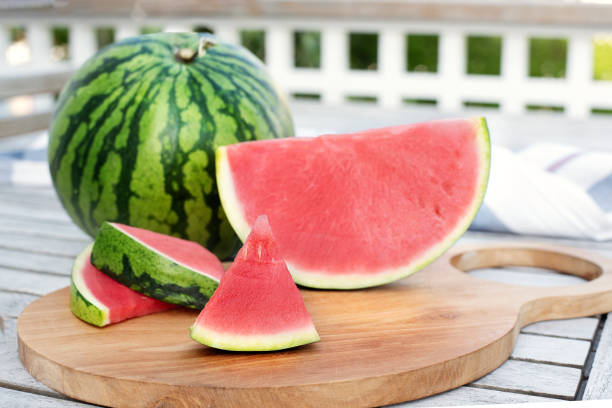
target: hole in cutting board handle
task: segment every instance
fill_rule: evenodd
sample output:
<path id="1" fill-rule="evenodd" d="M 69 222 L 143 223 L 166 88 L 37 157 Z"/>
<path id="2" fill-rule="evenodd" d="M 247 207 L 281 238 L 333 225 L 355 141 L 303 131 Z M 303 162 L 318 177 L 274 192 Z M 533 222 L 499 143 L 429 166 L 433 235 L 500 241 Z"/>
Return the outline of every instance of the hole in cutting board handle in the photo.
<path id="1" fill-rule="evenodd" d="M 600 266 L 583 258 L 568 254 L 549 250 L 529 248 L 501 248 L 493 248 L 479 249 L 463 252 L 452 257 L 449 262 L 460 271 L 469 272 L 477 269 L 511 267 L 531 267 L 547 269 L 564 274 L 571 275 L 590 281 L 600 276 L 603 272 Z M 484 274 L 480 276 L 474 275 L 478 278 L 483 278 L 489 280 L 503 281 L 507 283 L 518 284 L 522 283 L 530 286 L 555 286 L 553 282 L 549 285 L 547 279 L 542 279 L 539 284 L 536 280 L 521 282 L 520 275 L 516 273 L 516 279 L 504 279 L 491 274 L 490 279 Z M 564 282 L 560 285 L 575 284 L 579 282 Z"/>

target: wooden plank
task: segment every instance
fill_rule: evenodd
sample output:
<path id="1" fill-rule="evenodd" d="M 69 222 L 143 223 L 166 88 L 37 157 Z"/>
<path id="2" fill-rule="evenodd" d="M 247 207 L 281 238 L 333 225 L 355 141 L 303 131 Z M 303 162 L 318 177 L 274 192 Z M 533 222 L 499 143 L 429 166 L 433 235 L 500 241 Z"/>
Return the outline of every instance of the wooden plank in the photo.
<path id="1" fill-rule="evenodd" d="M 11 233 L 17 233 L 37 236 L 41 237 L 74 240 L 82 241 L 92 239 L 73 224 L 55 222 L 51 222 L 21 219 L 16 219 L 4 216 L 0 216 L 0 231 Z"/>
<path id="2" fill-rule="evenodd" d="M 50 292 L 67 286 L 71 283 L 68 276 L 63 276 L 44 274 L 34 272 L 20 271 L 8 269 L 0 267 L 0 289 L 7 291 L 13 291 L 35 295 L 44 295 Z"/>
<path id="3" fill-rule="evenodd" d="M 16 323 L 16 319 L 7 318 L 5 321 L 5 328 L 0 345 L 0 385 L 4 385 L 29 391 L 62 398 L 61 394 L 53 390 L 34 379 L 24 368 L 19 359 L 17 346 Z M 3 406 L 1 396 L 5 389 L 1 389 L 0 396 L 0 406 Z"/>
<path id="4" fill-rule="evenodd" d="M 30 303 L 38 298 L 38 296 L 30 294 L 11 292 L 0 290 L 0 316 L 11 318 L 17 318 L 23 309 Z"/>
<path id="5" fill-rule="evenodd" d="M 607 319 L 601 334 L 585 390 L 583 397 L 586 400 L 612 399 L 612 376 L 609 374 L 612 373 L 612 353 L 609 352 L 612 350 L 612 313 L 607 315 Z"/>
<path id="6" fill-rule="evenodd" d="M 0 248 L 0 267 L 9 269 L 14 268 L 28 271 L 66 275 L 70 274 L 73 261 L 63 256 L 29 253 Z"/>
<path id="7" fill-rule="evenodd" d="M 0 215 L 23 219 L 39 220 L 52 221 L 71 224 L 72 221 L 64 210 L 60 208 L 39 208 L 33 209 L 30 207 L 25 207 L 22 204 L 10 203 L 2 201 L 0 204 Z"/>
<path id="8" fill-rule="evenodd" d="M 60 240 L 41 237 L 18 233 L 7 233 L 0 230 L 0 248 L 17 250 L 25 254 L 30 253 L 48 254 L 67 257 L 72 259 L 91 242 L 91 239 L 75 240 Z"/>
<path id="9" fill-rule="evenodd" d="M 571 399 L 575 396 L 581 377 L 581 370 L 576 368 L 529 362 L 510 360 L 489 374 L 473 382 L 474 385 L 488 387 L 500 390 L 511 391 L 528 392 L 536 395 L 556 398 Z"/>
<path id="10" fill-rule="evenodd" d="M 557 364 L 568 365 L 580 368 L 584 365 L 588 355 L 591 343 L 583 340 L 566 339 L 536 335 L 524 334 L 520 334 L 511 356 L 512 358 L 538 362 L 553 363 Z"/>
<path id="11" fill-rule="evenodd" d="M 583 318 L 569 319 L 550 321 L 545 321 L 532 324 L 523 328 L 522 333 L 533 334 L 587 340 L 592 340 L 598 325 L 599 319 L 591 317 Z"/>
<path id="12" fill-rule="evenodd" d="M 13 73 L 5 74 L 0 78 L 0 98 L 6 98 L 21 95 L 29 95 L 45 93 L 59 93 L 64 85 L 74 73 L 74 68 L 67 68 L 67 69 L 48 71 L 31 72 L 27 71 L 21 71 Z"/>
<path id="13" fill-rule="evenodd" d="M 465 405 L 496 404 L 505 404 L 532 403 L 551 402 L 556 401 L 555 399 L 530 395 L 473 387 L 469 386 L 465 386 L 430 397 L 414 401 L 393 405 L 391 407 L 398 408 L 435 407 Z"/>
<path id="14" fill-rule="evenodd" d="M 575 276 L 562 274 L 554 272 L 544 273 L 525 272 L 519 268 L 511 267 L 504 268 L 492 268 L 473 270 L 468 274 L 477 278 L 487 280 L 514 285 L 534 286 L 543 287 L 566 286 L 585 283 L 585 280 Z"/>
<path id="15" fill-rule="evenodd" d="M 64 397 L 59 394 L 56 395 L 61 398 L 33 394 L 25 392 L 9 389 L 2 389 L 0 393 L 0 406 L 15 408 L 30 408 L 34 407 L 41 408 L 78 408 L 93 407 L 95 406 L 71 400 L 63 399 Z"/>
<path id="16" fill-rule="evenodd" d="M 0 138 L 16 135 L 28 133 L 41 130 L 48 128 L 52 117 L 52 112 L 41 112 L 22 116 L 10 117 L 0 119 Z"/>

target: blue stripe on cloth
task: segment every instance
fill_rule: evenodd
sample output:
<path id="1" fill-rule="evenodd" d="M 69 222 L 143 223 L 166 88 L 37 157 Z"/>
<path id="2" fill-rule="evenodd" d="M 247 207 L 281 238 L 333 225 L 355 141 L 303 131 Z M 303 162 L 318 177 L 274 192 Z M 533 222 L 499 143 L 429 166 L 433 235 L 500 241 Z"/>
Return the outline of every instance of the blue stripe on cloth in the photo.
<path id="1" fill-rule="evenodd" d="M 612 174 L 599 181 L 589 188 L 588 193 L 600 207 L 605 213 L 612 212 Z"/>
<path id="2" fill-rule="evenodd" d="M 472 230 L 493 231 L 510 233 L 514 233 L 506 227 L 492 211 L 489 207 L 483 204 L 478 212 L 469 228 Z"/>

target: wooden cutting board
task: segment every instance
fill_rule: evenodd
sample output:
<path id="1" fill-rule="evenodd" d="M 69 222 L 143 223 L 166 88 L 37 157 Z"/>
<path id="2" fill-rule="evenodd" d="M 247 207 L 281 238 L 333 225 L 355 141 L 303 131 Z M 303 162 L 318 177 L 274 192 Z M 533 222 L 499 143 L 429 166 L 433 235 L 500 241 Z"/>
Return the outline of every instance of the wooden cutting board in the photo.
<path id="1" fill-rule="evenodd" d="M 612 260 L 568 248 L 533 246 L 500 246 L 461 247 L 451 250 L 424 270 L 404 280 L 373 289 L 349 291 L 302 290 L 306 305 L 321 336 L 321 342 L 291 350 L 262 353 L 241 353 L 220 351 L 200 345 L 188 338 L 188 329 L 197 315 L 195 311 L 176 310 L 134 319 L 101 329 L 85 324 L 73 316 L 68 308 L 69 292 L 67 288 L 50 294 L 30 304 L 18 318 L 19 356 L 29 372 L 48 386 L 71 397 L 102 405 L 127 407 L 262 406 L 375 406 L 415 399 L 448 390 L 479 378 L 502 364 L 510 355 L 520 328 L 535 321 L 583 316 L 612 311 Z M 543 267 L 582 277 L 592 282 L 568 287 L 542 288 L 506 285 L 474 278 L 462 271 L 507 265 Z"/>

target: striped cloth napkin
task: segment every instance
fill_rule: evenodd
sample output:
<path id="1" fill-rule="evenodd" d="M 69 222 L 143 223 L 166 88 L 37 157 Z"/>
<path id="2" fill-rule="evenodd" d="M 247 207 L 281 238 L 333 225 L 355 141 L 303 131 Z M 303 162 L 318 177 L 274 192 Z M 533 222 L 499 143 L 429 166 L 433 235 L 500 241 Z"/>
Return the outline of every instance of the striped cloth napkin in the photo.
<path id="1" fill-rule="evenodd" d="M 574 146 L 539 143 L 514 152 L 504 147 L 494 146 L 492 152 L 491 174 L 485 201 L 470 228 L 476 230 L 597 240 L 612 240 L 612 152 L 586 151 Z M 32 144 L 25 149 L 0 153 L 0 183 L 36 186 L 50 186 L 51 182 L 46 161 L 47 136 L 42 134 Z"/>

